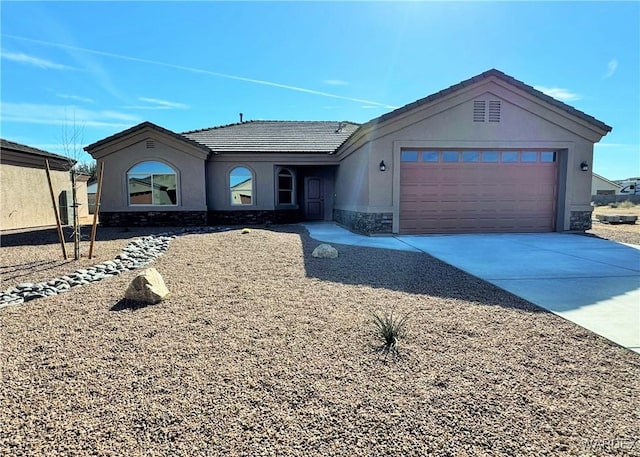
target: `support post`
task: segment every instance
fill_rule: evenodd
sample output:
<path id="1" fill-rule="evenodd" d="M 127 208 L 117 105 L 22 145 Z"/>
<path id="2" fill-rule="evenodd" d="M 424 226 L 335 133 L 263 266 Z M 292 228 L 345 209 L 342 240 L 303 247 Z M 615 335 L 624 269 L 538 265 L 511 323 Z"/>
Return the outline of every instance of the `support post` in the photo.
<path id="1" fill-rule="evenodd" d="M 72 187 L 73 227 L 74 254 L 74 260 L 80 260 L 80 230 L 78 209 L 77 196 L 77 191 L 76 187 L 77 183 L 76 176 L 76 172 L 73 168 L 71 169 Z"/>
<path id="2" fill-rule="evenodd" d="M 46 170 L 46 174 L 48 183 L 54 212 L 56 221 L 58 235 L 61 245 L 63 256 L 66 261 L 68 259 L 65 242 L 60 219 L 57 206 L 54 192 L 51 179 L 49 163 L 48 159 L 45 159 Z"/>
<path id="3" fill-rule="evenodd" d="M 104 163 L 100 162 L 99 166 L 98 177 L 98 181 L 96 197 L 95 203 L 93 223 L 92 227 L 90 244 L 89 255 L 89 259 L 93 258 L 93 251 L 96 234 L 98 218 L 100 206 L 101 192 L 102 188 L 103 172 Z"/>

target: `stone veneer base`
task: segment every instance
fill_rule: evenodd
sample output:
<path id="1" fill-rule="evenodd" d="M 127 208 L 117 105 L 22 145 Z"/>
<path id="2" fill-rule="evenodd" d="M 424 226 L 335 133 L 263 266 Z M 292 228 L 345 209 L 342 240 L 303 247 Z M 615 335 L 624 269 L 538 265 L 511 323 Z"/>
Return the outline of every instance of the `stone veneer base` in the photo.
<path id="1" fill-rule="evenodd" d="M 285 224 L 296 223 L 302 221 L 302 215 L 299 209 L 294 209 L 290 210 L 242 210 L 220 211 L 213 210 L 208 212 L 208 225 L 251 225 L 274 224 Z"/>
<path id="2" fill-rule="evenodd" d="M 369 213 L 335 209 L 333 211 L 333 217 L 335 221 L 355 232 L 369 235 L 372 234 L 392 234 L 393 213 Z"/>
<path id="3" fill-rule="evenodd" d="M 143 226 L 175 226 L 179 227 L 190 226 L 202 226 L 207 225 L 207 211 L 138 211 L 116 212 L 110 212 L 100 211 L 99 216 L 100 224 L 105 227 L 120 227 Z"/>
<path id="4" fill-rule="evenodd" d="M 584 231 L 588 230 L 592 228 L 592 211 L 571 211 L 570 222 L 570 231 Z"/>

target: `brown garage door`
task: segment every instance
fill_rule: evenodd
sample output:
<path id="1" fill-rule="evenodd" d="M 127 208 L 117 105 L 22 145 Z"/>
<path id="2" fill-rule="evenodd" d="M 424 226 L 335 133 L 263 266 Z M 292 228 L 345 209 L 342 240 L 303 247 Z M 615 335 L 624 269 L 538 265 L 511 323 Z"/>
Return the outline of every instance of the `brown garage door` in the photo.
<path id="1" fill-rule="evenodd" d="M 549 232 L 555 229 L 557 182 L 557 168 L 556 153 L 552 151 L 463 151 L 403 150 L 401 154 L 400 213 L 400 233 L 459 233 L 482 232 Z"/>

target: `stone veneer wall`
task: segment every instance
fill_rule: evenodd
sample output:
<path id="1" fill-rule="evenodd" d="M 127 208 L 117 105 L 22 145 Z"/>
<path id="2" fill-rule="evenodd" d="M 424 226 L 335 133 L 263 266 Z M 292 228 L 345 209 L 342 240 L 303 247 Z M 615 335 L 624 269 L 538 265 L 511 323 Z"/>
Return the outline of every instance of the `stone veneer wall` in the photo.
<path id="1" fill-rule="evenodd" d="M 333 216 L 335 221 L 355 232 L 366 234 L 392 234 L 393 213 L 370 213 L 351 211 L 346 210 L 334 209 Z"/>
<path id="2" fill-rule="evenodd" d="M 181 227 L 188 226 L 202 226 L 207 225 L 207 211 L 139 211 L 117 212 L 105 212 L 101 211 L 99 214 L 100 225 L 108 227 L 147 226 L 177 226 Z"/>
<path id="3" fill-rule="evenodd" d="M 592 228 L 592 211 L 571 211 L 570 222 L 570 231 L 584 231 L 588 230 Z"/>
<path id="4" fill-rule="evenodd" d="M 296 209 L 292 210 L 243 210 L 221 211 L 208 211 L 208 225 L 215 225 L 224 224 L 231 225 L 250 225 L 273 224 L 284 224 L 300 222 L 302 219 L 300 210 Z"/>

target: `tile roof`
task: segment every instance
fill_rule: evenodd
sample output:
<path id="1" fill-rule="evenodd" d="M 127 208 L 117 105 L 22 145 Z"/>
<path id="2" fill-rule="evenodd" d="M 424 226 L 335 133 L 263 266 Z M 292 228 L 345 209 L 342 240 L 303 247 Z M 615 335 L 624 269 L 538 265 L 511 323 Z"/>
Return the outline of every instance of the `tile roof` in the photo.
<path id="1" fill-rule="evenodd" d="M 95 148 L 108 143 L 116 139 L 122 138 L 145 128 L 149 128 L 173 137 L 181 141 L 184 141 L 191 144 L 191 145 L 208 152 L 209 150 L 205 146 L 186 137 L 147 121 L 145 121 L 137 125 L 91 144 L 85 147 L 84 150 L 88 152 Z"/>
<path id="2" fill-rule="evenodd" d="M 239 123 L 181 133 L 187 138 L 207 146 L 212 152 L 264 152 L 287 153 L 332 153 L 347 140 L 349 136 L 359 128 L 359 124 L 351 122 L 339 121 L 248 121 Z"/>
<path id="3" fill-rule="evenodd" d="M 579 118 L 584 120 L 597 127 L 608 132 L 612 131 L 612 127 L 583 112 L 576 109 L 514 78 L 496 69 L 491 69 L 478 75 L 411 103 L 376 118 L 366 123 L 365 126 L 382 122 L 395 116 L 415 108 L 424 104 L 429 103 L 463 88 L 481 81 L 489 77 L 493 76 L 506 82 L 538 98 Z"/>
<path id="4" fill-rule="evenodd" d="M 0 143 L 1 149 L 6 150 L 38 156 L 49 159 L 53 160 L 70 162 L 70 163 L 75 165 L 76 161 L 64 156 L 52 153 L 39 149 L 33 147 L 10 141 L 4 139 L 0 139 Z"/>

